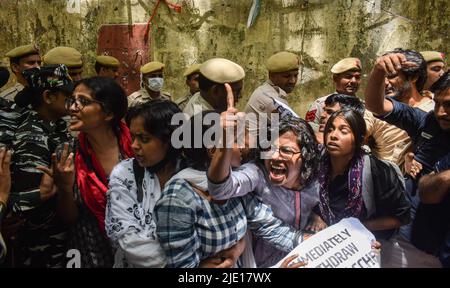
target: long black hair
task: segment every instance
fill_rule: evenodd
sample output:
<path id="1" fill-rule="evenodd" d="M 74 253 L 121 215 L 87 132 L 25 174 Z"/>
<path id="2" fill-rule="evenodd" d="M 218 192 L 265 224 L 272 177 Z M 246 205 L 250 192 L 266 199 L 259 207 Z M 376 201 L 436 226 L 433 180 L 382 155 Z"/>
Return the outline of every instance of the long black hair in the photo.
<path id="1" fill-rule="evenodd" d="M 124 90 L 114 79 L 106 77 L 95 76 L 90 78 L 83 79 L 77 82 L 75 87 L 80 85 L 84 85 L 92 91 L 92 95 L 91 95 L 94 99 L 103 103 L 102 107 L 105 113 L 112 113 L 114 117 L 111 124 L 115 127 L 118 126 L 121 119 L 125 117 L 128 107 L 128 103 L 127 96 Z"/>
<path id="2" fill-rule="evenodd" d="M 352 109 L 348 108 L 344 108 L 333 113 L 328 120 L 325 126 L 324 135 L 324 144 L 327 145 L 327 135 L 329 134 L 334 121 L 338 117 L 342 117 L 348 124 L 354 136 L 355 142 L 355 155 L 363 151 L 362 147 L 365 139 L 366 131 L 367 130 L 365 121 L 362 115 L 358 112 Z"/>

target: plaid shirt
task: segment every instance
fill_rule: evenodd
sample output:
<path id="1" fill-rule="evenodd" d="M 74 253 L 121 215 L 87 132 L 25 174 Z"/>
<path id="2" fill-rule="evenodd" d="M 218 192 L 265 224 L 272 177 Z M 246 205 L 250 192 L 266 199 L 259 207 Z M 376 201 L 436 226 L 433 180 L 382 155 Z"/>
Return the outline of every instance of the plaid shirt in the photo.
<path id="1" fill-rule="evenodd" d="M 170 182 L 163 191 L 162 197 L 156 205 L 155 209 L 157 220 L 157 234 L 168 259 L 168 267 L 197 267 L 201 261 L 216 254 L 221 251 L 231 247 L 244 237 L 248 226 L 253 233 L 263 238 L 277 247 L 285 251 L 291 251 L 298 244 L 302 234 L 291 227 L 284 225 L 281 220 L 274 217 L 271 210 L 252 194 L 237 198 L 230 199 L 221 205 L 217 203 L 208 201 L 193 190 L 189 183 L 182 179 L 177 179 Z"/>

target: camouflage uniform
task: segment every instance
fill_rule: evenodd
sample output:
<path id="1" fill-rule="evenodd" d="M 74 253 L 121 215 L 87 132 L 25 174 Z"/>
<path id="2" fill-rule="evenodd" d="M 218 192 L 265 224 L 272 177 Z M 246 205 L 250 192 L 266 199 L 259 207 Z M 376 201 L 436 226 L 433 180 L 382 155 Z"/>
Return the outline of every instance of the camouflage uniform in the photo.
<path id="1" fill-rule="evenodd" d="M 0 98 L 0 144 L 6 145 L 7 147 L 11 148 L 14 137 L 15 132 L 19 123 L 26 113 L 24 113 L 24 109 L 19 108 L 16 104 L 12 102 L 2 98 Z"/>
<path id="2" fill-rule="evenodd" d="M 13 204 L 15 214 L 19 216 L 26 221 L 17 236 L 17 243 L 16 260 L 20 266 L 33 267 L 63 267 L 65 262 L 66 244 L 66 234 L 67 228 L 56 215 L 56 195 L 44 202 L 41 201 L 39 189 L 43 173 L 34 168 L 38 165 L 49 167 L 51 163 L 51 155 L 59 144 L 72 141 L 67 129 L 67 125 L 63 119 L 55 122 L 50 122 L 42 119 L 36 111 L 30 109 L 27 116 L 17 129 L 13 145 L 14 153 L 12 161 L 13 180 L 10 199 Z"/>

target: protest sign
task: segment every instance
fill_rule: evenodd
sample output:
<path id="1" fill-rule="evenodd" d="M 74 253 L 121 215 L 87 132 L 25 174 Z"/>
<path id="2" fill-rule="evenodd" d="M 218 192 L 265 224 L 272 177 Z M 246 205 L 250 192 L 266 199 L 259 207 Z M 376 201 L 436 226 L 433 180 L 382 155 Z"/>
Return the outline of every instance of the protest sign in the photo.
<path id="1" fill-rule="evenodd" d="M 301 243 L 282 260 L 273 267 L 279 267 L 284 260 L 290 256 L 296 254 L 300 256 L 291 263 L 303 261 L 307 262 L 306 268 L 380 268 L 379 257 L 379 253 L 375 252 L 371 247 L 371 242 L 376 239 L 373 234 L 364 227 L 358 219 L 354 218 L 347 218 L 317 233 Z"/>

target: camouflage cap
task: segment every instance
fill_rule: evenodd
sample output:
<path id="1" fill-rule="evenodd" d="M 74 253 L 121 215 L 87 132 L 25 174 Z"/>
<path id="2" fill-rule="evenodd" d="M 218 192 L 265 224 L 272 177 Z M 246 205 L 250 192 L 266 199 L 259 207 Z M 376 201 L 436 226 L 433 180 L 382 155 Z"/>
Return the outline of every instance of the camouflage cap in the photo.
<path id="1" fill-rule="evenodd" d="M 119 68 L 120 64 L 119 60 L 117 58 L 110 56 L 105 55 L 101 55 L 96 57 L 96 62 L 101 65 L 107 67 L 115 68 Z"/>
<path id="2" fill-rule="evenodd" d="M 439 61 L 444 62 L 445 54 L 437 51 L 423 51 L 419 53 L 423 56 L 423 57 L 427 63 L 432 62 Z"/>
<path id="3" fill-rule="evenodd" d="M 25 45 L 17 47 L 7 52 L 5 56 L 11 59 L 12 58 L 16 58 L 23 57 L 29 55 L 35 54 L 39 54 L 39 48 L 37 44 L 28 44 L 30 45 Z"/>
<path id="4" fill-rule="evenodd" d="M 245 73 L 243 68 L 239 65 L 227 59 L 221 58 L 214 58 L 206 61 L 200 66 L 199 70 L 202 75 L 206 78 L 216 83 L 224 84 L 225 83 L 231 83 L 236 82 L 241 80 L 245 77 Z"/>
<path id="5" fill-rule="evenodd" d="M 269 72 L 273 72 L 275 73 L 280 72 L 284 72 L 298 69 L 300 65 L 300 61 L 297 55 L 293 53 L 285 51 L 282 51 L 270 56 L 266 63 L 266 68 L 267 68 Z"/>
<path id="6" fill-rule="evenodd" d="M 361 63 L 360 59 L 356 58 L 344 58 L 339 61 L 331 68 L 331 72 L 334 74 L 340 74 L 351 70 L 354 71 L 361 71 Z"/>
<path id="7" fill-rule="evenodd" d="M 73 91 L 73 85 L 72 80 L 69 75 L 67 67 L 62 64 L 60 65 L 51 65 L 43 66 L 39 68 L 33 68 L 25 70 L 22 73 L 28 84 L 29 88 L 45 88 L 43 89 L 57 88 L 65 90 L 69 92 Z"/>
<path id="8" fill-rule="evenodd" d="M 186 77 L 194 73 L 199 73 L 201 65 L 202 64 L 194 64 L 190 66 L 185 70 L 185 72 L 183 74 L 184 77 Z"/>
<path id="9" fill-rule="evenodd" d="M 44 65 L 49 65 L 64 64 L 72 72 L 81 72 L 83 64 L 82 57 L 81 53 L 77 50 L 71 47 L 58 46 L 52 49 L 45 54 L 43 58 Z"/>
<path id="10" fill-rule="evenodd" d="M 143 74 L 145 74 L 160 70 L 164 68 L 166 66 L 162 63 L 157 61 L 153 61 L 144 65 L 140 68 L 140 72 Z"/>

